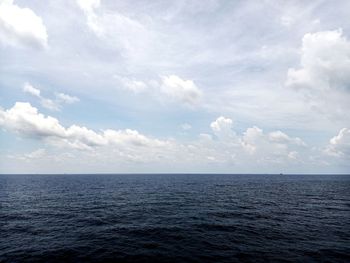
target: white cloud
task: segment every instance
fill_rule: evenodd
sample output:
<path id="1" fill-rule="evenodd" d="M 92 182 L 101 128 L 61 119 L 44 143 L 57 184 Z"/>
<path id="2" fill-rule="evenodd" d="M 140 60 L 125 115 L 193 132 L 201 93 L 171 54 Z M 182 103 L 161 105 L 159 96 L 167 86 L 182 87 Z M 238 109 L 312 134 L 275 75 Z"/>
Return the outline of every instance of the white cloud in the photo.
<path id="1" fill-rule="evenodd" d="M 339 131 L 338 135 L 337 135 L 330 140 L 329 144 L 326 148 L 324 152 L 329 155 L 337 157 L 341 157 L 348 158 L 349 161 L 350 159 L 350 129 L 348 128 L 344 128 Z"/>
<path id="2" fill-rule="evenodd" d="M 88 12 L 92 12 L 93 10 L 94 9 L 99 7 L 100 5 L 100 0 L 77 0 L 77 2 L 80 8 L 85 11 Z"/>
<path id="3" fill-rule="evenodd" d="M 46 153 L 46 150 L 41 148 L 39 149 L 27 154 L 25 154 L 25 157 L 29 159 L 35 159 L 43 157 Z"/>
<path id="4" fill-rule="evenodd" d="M 36 88 L 35 88 L 29 83 L 25 83 L 23 87 L 23 92 L 30 94 L 36 97 L 40 97 L 39 98 L 41 97 L 40 92 L 40 90 Z"/>
<path id="5" fill-rule="evenodd" d="M 119 79 L 122 85 L 122 87 L 135 93 L 140 93 L 145 91 L 148 90 L 148 86 L 145 82 L 136 80 L 130 79 L 123 77 L 122 78 L 117 76 L 114 77 L 118 79 Z"/>
<path id="6" fill-rule="evenodd" d="M 106 10 L 101 4 L 99 0 L 90 0 L 86 1 L 82 0 L 77 0 L 77 4 L 84 13 L 86 17 L 87 25 L 92 32 L 100 39 L 113 49 L 121 51 L 123 57 L 131 59 L 138 60 L 147 55 L 147 49 L 151 47 L 150 40 L 153 37 L 152 32 L 145 27 L 145 23 L 142 23 L 135 19 L 118 12 L 111 12 L 111 10 Z"/>
<path id="7" fill-rule="evenodd" d="M 265 134 L 263 130 L 255 126 L 247 129 L 243 134 L 241 141 L 244 150 L 255 158 L 257 162 L 264 163 L 281 163 L 291 161 L 297 161 L 299 158 L 299 153 L 296 149 L 304 150 L 306 145 L 300 138 L 293 138 L 284 133 L 280 131 L 275 131 Z"/>
<path id="8" fill-rule="evenodd" d="M 29 8 L 22 8 L 16 5 L 10 0 L 0 1 L 0 41 L 5 45 L 17 46 L 18 45 L 23 46 L 27 46 L 37 48 L 46 48 L 48 45 L 47 41 L 48 37 L 45 25 L 43 23 L 42 19 L 37 15 Z"/>
<path id="9" fill-rule="evenodd" d="M 302 146 L 306 146 L 305 142 L 304 142 L 299 138 L 298 137 L 294 138 L 289 137 L 289 136 L 281 131 L 276 131 L 269 133 L 269 140 L 273 142 L 280 143 L 293 143 Z"/>
<path id="10" fill-rule="evenodd" d="M 44 97 L 41 95 L 41 91 L 37 88 L 35 88 L 35 87 L 28 82 L 24 84 L 23 88 L 23 92 L 27 93 L 39 99 L 42 106 L 45 108 L 56 111 L 60 110 L 61 107 L 63 103 L 70 104 L 80 101 L 79 98 L 62 93 L 55 93 L 56 99 L 54 100 Z"/>
<path id="11" fill-rule="evenodd" d="M 184 80 L 179 77 L 175 75 L 171 75 L 167 76 L 163 76 L 162 79 L 161 89 L 160 89 L 162 93 L 170 97 L 178 100 L 181 101 L 186 104 L 191 105 L 195 105 L 199 100 L 202 94 L 201 90 L 198 88 L 192 80 Z"/>
<path id="12" fill-rule="evenodd" d="M 21 161 L 30 162 L 37 160 L 39 160 L 39 161 L 46 157 L 46 153 L 47 155 L 46 149 L 40 148 L 36 150 L 28 153 L 18 154 L 9 154 L 5 157 L 7 157 L 10 159 L 16 159 Z"/>
<path id="13" fill-rule="evenodd" d="M 77 0 L 77 3 L 79 7 L 83 10 L 86 16 L 88 25 L 91 29 L 93 31 L 98 35 L 102 35 L 103 33 L 103 28 L 99 24 L 98 17 L 95 13 L 95 9 L 96 9 L 100 7 L 100 0 Z"/>
<path id="14" fill-rule="evenodd" d="M 99 131 L 95 131 L 88 128 L 74 124 L 65 128 L 56 118 L 45 116 L 28 103 L 17 102 L 13 107 L 7 110 L 0 110 L 0 126 L 5 130 L 14 132 L 20 136 L 37 138 L 54 149 L 64 149 L 65 153 L 81 152 L 78 155 L 89 164 L 104 165 L 123 162 L 142 163 L 150 165 L 182 165 L 182 167 L 197 165 L 218 164 L 230 167 L 244 167 L 251 166 L 258 167 L 262 166 L 267 167 L 272 164 L 283 165 L 290 163 L 301 164 L 309 158 L 308 149 L 301 139 L 290 136 L 280 131 L 266 133 L 256 126 L 249 128 L 241 134 L 237 134 L 232 128 L 233 120 L 221 116 L 210 124 L 215 137 L 210 134 L 200 134 L 198 139 L 185 143 L 172 139 L 159 139 L 149 137 L 131 129 L 119 130 L 108 129 Z M 329 151 L 336 155 L 344 155 L 349 153 L 349 143 L 350 133 L 348 129 L 344 129 L 330 141 Z M 44 151 L 38 151 L 22 157 L 27 160 L 40 159 Z"/>
<path id="15" fill-rule="evenodd" d="M 295 161 L 299 160 L 299 153 L 297 150 L 305 151 L 306 145 L 299 137 L 291 137 L 280 131 L 274 131 L 266 134 L 261 128 L 254 126 L 245 130 L 242 135 L 236 133 L 233 129 L 233 120 L 222 116 L 211 123 L 211 127 L 218 140 L 219 141 L 214 141 L 209 137 L 203 137 L 206 145 L 211 145 L 210 147 L 215 149 L 216 154 L 211 153 L 211 156 L 222 156 L 217 158 L 217 160 L 221 159 L 239 162 L 247 163 L 252 162 L 260 164 L 278 163 L 282 164 L 291 161 Z"/>
<path id="16" fill-rule="evenodd" d="M 25 103 L 17 102 L 11 109 L 4 111 L 0 110 L 0 123 L 4 128 L 15 132 L 19 134 L 30 136 L 39 137 L 47 137 L 52 136 L 61 137 L 65 137 L 65 129 L 59 124 L 58 120 L 50 116 L 46 117 L 42 114 L 38 113 L 38 110 L 30 105 L 29 103 Z"/>
<path id="17" fill-rule="evenodd" d="M 154 147 L 163 146 L 167 144 L 167 142 L 155 139 L 151 139 L 139 133 L 138 131 L 129 129 L 123 130 L 117 130 L 119 131 L 109 129 L 104 131 L 104 136 L 108 141 L 109 142 L 118 145 L 126 144 L 129 145 L 141 147 Z"/>
<path id="18" fill-rule="evenodd" d="M 224 138 L 232 137 L 236 135 L 235 134 L 232 129 L 233 123 L 233 122 L 231 119 L 220 116 L 215 121 L 210 124 L 210 126 L 216 136 Z"/>
<path id="19" fill-rule="evenodd" d="M 213 130 L 215 132 L 219 132 L 223 130 L 231 130 L 233 122 L 231 119 L 220 116 L 215 121 L 210 124 L 210 126 Z"/>
<path id="20" fill-rule="evenodd" d="M 303 93 L 310 106 L 316 110 L 332 117 L 345 118 L 345 113 L 349 110 L 350 92 L 350 43 L 343 34 L 342 30 L 326 31 L 305 34 L 303 38 L 301 52 L 301 69 L 289 68 L 286 86 L 296 89 Z"/>
<path id="21" fill-rule="evenodd" d="M 259 128 L 255 126 L 251 128 L 248 128 L 244 133 L 242 139 L 242 145 L 245 150 L 249 153 L 251 154 L 255 154 L 259 145 L 261 145 L 264 139 L 264 135 L 262 129 Z"/>
<path id="22" fill-rule="evenodd" d="M 40 97 L 40 102 L 43 107 L 49 109 L 49 110 L 58 111 L 60 110 L 60 105 L 54 101 L 50 99 L 42 97 Z"/>
<path id="23" fill-rule="evenodd" d="M 80 100 L 80 99 L 74 96 L 71 96 L 67 94 L 61 93 L 55 93 L 55 95 L 58 101 L 63 102 L 69 104 L 76 103 L 74 102 L 79 102 Z"/>
<path id="24" fill-rule="evenodd" d="M 28 136 L 43 139 L 54 145 L 63 147 L 67 146 L 72 148 L 85 150 L 100 146 L 114 145 L 130 147 L 157 147 L 167 145 L 167 142 L 155 139 L 151 139 L 137 132 L 137 131 L 128 129 L 124 130 L 111 130 L 109 129 L 98 133 L 85 127 L 74 125 L 66 128 L 61 125 L 57 119 L 49 116 L 46 117 L 28 103 L 18 102 L 10 109 L 5 111 L 1 110 L 0 113 L 0 125 L 7 130 L 13 131 L 20 135 Z"/>
<path id="25" fill-rule="evenodd" d="M 321 157 L 332 163 L 335 159 L 321 153 L 328 144 L 326 134 L 336 135 L 342 127 L 349 127 L 349 88 L 348 52 L 350 23 L 347 12 L 350 6 L 350 1 L 311 1 L 307 3 L 294 1 L 259 1 L 242 1 L 227 3 L 214 0 L 204 5 L 200 0 L 186 2 L 138 1 L 134 2 L 94 0 L 64 1 L 1 1 L 0 33 L 0 67 L 2 102 L 15 102 L 18 91 L 12 84 L 29 80 L 36 91 L 27 89 L 26 96 L 39 108 L 61 109 L 66 106 L 64 114 L 57 113 L 48 114 L 55 117 L 65 116 L 59 123 L 67 132 L 70 122 L 83 129 L 72 129 L 68 137 L 46 136 L 39 144 L 54 144 L 60 147 L 87 148 L 90 155 L 100 153 L 101 167 L 105 161 L 102 155 L 109 151 L 111 160 L 123 158 L 135 161 L 163 159 L 167 171 L 171 161 L 182 167 L 180 160 L 197 160 L 196 167 L 205 171 L 205 161 L 228 164 L 251 161 L 253 170 L 265 172 L 274 166 L 258 170 L 256 162 L 281 151 L 287 160 L 308 160 L 308 149 L 314 146 Z M 132 146 L 131 140 L 123 146 L 106 141 L 105 133 L 94 127 L 99 124 L 108 127 L 131 125 L 139 130 L 164 136 L 174 136 L 167 151 L 146 151 L 145 142 L 138 136 L 124 130 L 114 137 L 135 137 L 140 146 Z M 91 105 L 91 110 L 106 113 L 102 121 L 100 114 L 90 114 L 88 119 L 85 105 L 64 105 L 78 100 L 71 94 L 86 99 Z M 232 118 L 232 123 L 215 130 L 210 127 L 210 122 L 217 122 L 211 116 L 223 116 Z M 167 86 L 164 93 L 163 79 L 173 75 L 181 79 L 175 88 Z M 182 87 L 189 80 L 200 90 L 201 96 Z M 28 149 L 31 144 L 25 143 L 21 148 L 4 145 L 4 152 Z M 44 52 L 22 48 L 8 48 L 14 46 L 44 47 L 51 46 Z M 38 27 L 30 25 L 32 20 L 42 24 L 42 35 L 35 35 Z M 255 140 L 246 138 L 245 145 L 252 153 L 245 149 L 241 142 L 248 127 L 247 137 L 255 135 Z M 185 121 L 194 126 L 191 130 L 184 131 L 179 127 Z M 52 83 L 62 91 L 39 85 L 40 83 Z M 303 146 L 297 137 L 305 138 L 310 146 Z M 125 77 L 124 83 L 111 76 L 116 75 Z M 345 153 L 336 145 L 332 153 Z M 64 148 L 56 151 L 69 152 L 75 150 Z M 81 127 L 82 115 L 87 131 Z M 333 165 L 334 171 L 344 169 Z M 185 105 L 199 105 L 195 109 Z M 224 168 L 220 171 L 238 171 Z M 33 18 L 40 15 L 39 21 Z M 283 85 L 287 81 L 288 89 Z M 203 133 L 198 139 L 197 133 Z"/>
<path id="26" fill-rule="evenodd" d="M 299 153 L 296 151 L 292 151 L 288 153 L 288 158 L 292 160 L 298 160 L 299 158 Z"/>
<path id="27" fill-rule="evenodd" d="M 194 106 L 198 104 L 202 95 L 202 91 L 198 88 L 192 80 L 182 80 L 179 76 L 175 75 L 162 76 L 160 81 L 156 80 L 143 81 L 131 79 L 115 75 L 112 77 L 120 82 L 122 88 L 131 91 L 136 94 L 143 93 L 143 94 L 148 93 L 148 95 L 152 95 L 157 98 L 164 102 L 164 100 L 173 100 L 178 101 L 186 105 L 190 106 Z"/>

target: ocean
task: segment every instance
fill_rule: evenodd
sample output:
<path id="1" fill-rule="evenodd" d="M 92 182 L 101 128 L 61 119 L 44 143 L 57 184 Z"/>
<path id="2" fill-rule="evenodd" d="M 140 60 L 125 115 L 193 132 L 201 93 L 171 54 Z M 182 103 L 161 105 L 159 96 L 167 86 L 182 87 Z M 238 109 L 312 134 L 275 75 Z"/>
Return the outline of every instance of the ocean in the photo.
<path id="1" fill-rule="evenodd" d="M 276 175 L 168 174 L 108 174 L 70 175 L 0 175 L 0 262 L 350 262 L 350 175 Z"/>

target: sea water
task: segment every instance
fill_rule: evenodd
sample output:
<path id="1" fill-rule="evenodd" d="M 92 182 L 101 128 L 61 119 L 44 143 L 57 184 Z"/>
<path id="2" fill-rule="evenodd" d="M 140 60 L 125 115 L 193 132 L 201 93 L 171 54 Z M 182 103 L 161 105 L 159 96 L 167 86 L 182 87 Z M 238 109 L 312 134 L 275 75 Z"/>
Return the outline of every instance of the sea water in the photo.
<path id="1" fill-rule="evenodd" d="M 110 174 L 70 175 L 0 175 L 0 262 L 268 262 L 350 262 L 350 175 L 263 175 L 177 174 Z"/>

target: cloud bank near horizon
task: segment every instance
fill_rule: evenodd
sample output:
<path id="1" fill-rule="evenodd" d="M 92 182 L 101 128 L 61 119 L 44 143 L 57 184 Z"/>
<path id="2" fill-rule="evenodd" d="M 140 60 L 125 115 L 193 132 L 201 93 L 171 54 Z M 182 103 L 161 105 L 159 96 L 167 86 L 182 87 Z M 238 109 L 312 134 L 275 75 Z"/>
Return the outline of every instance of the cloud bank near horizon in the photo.
<path id="1" fill-rule="evenodd" d="M 271 165 L 282 167 L 292 164 L 306 165 L 312 162 L 324 166 L 324 160 L 332 157 L 334 162 L 345 161 L 350 157 L 350 130 L 346 128 L 341 129 L 337 135 L 330 139 L 328 144 L 317 151 L 310 147 L 300 138 L 290 136 L 279 130 L 266 133 L 261 128 L 254 126 L 239 134 L 234 130 L 233 120 L 222 116 L 210 123 L 211 134 L 200 133 L 195 140 L 183 143 L 173 138 L 161 139 L 151 137 L 130 129 L 121 130 L 105 129 L 97 132 L 86 127 L 75 124 L 65 127 L 54 117 L 44 115 L 28 103 L 22 102 L 16 102 L 12 108 L 5 110 L 0 110 L 0 127 L 22 138 L 30 138 L 42 142 L 49 150 L 62 150 L 66 153 L 71 152 L 71 157 L 87 158 L 89 165 L 97 165 L 108 156 L 113 163 L 130 163 L 179 165 L 186 169 L 195 163 L 204 165 L 217 164 L 233 164 L 239 167 L 254 165 L 260 167 L 265 167 Z M 8 155 L 7 158 L 22 161 L 30 161 L 51 158 L 45 149 L 41 148 L 32 152 L 16 155 Z M 59 156 L 55 156 L 54 160 L 59 163 L 63 161 Z"/>

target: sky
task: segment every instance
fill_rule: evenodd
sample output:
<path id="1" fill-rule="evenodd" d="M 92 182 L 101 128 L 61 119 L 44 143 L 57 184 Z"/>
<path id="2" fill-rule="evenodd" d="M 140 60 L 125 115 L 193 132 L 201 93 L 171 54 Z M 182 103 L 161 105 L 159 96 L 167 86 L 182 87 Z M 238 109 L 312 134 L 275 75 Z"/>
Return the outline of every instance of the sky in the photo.
<path id="1" fill-rule="evenodd" d="M 283 1 L 271 0 L 255 1 L 179 0 L 175 1 L 49 0 L 0 0 L 0 173 L 350 173 L 350 1 Z"/>

